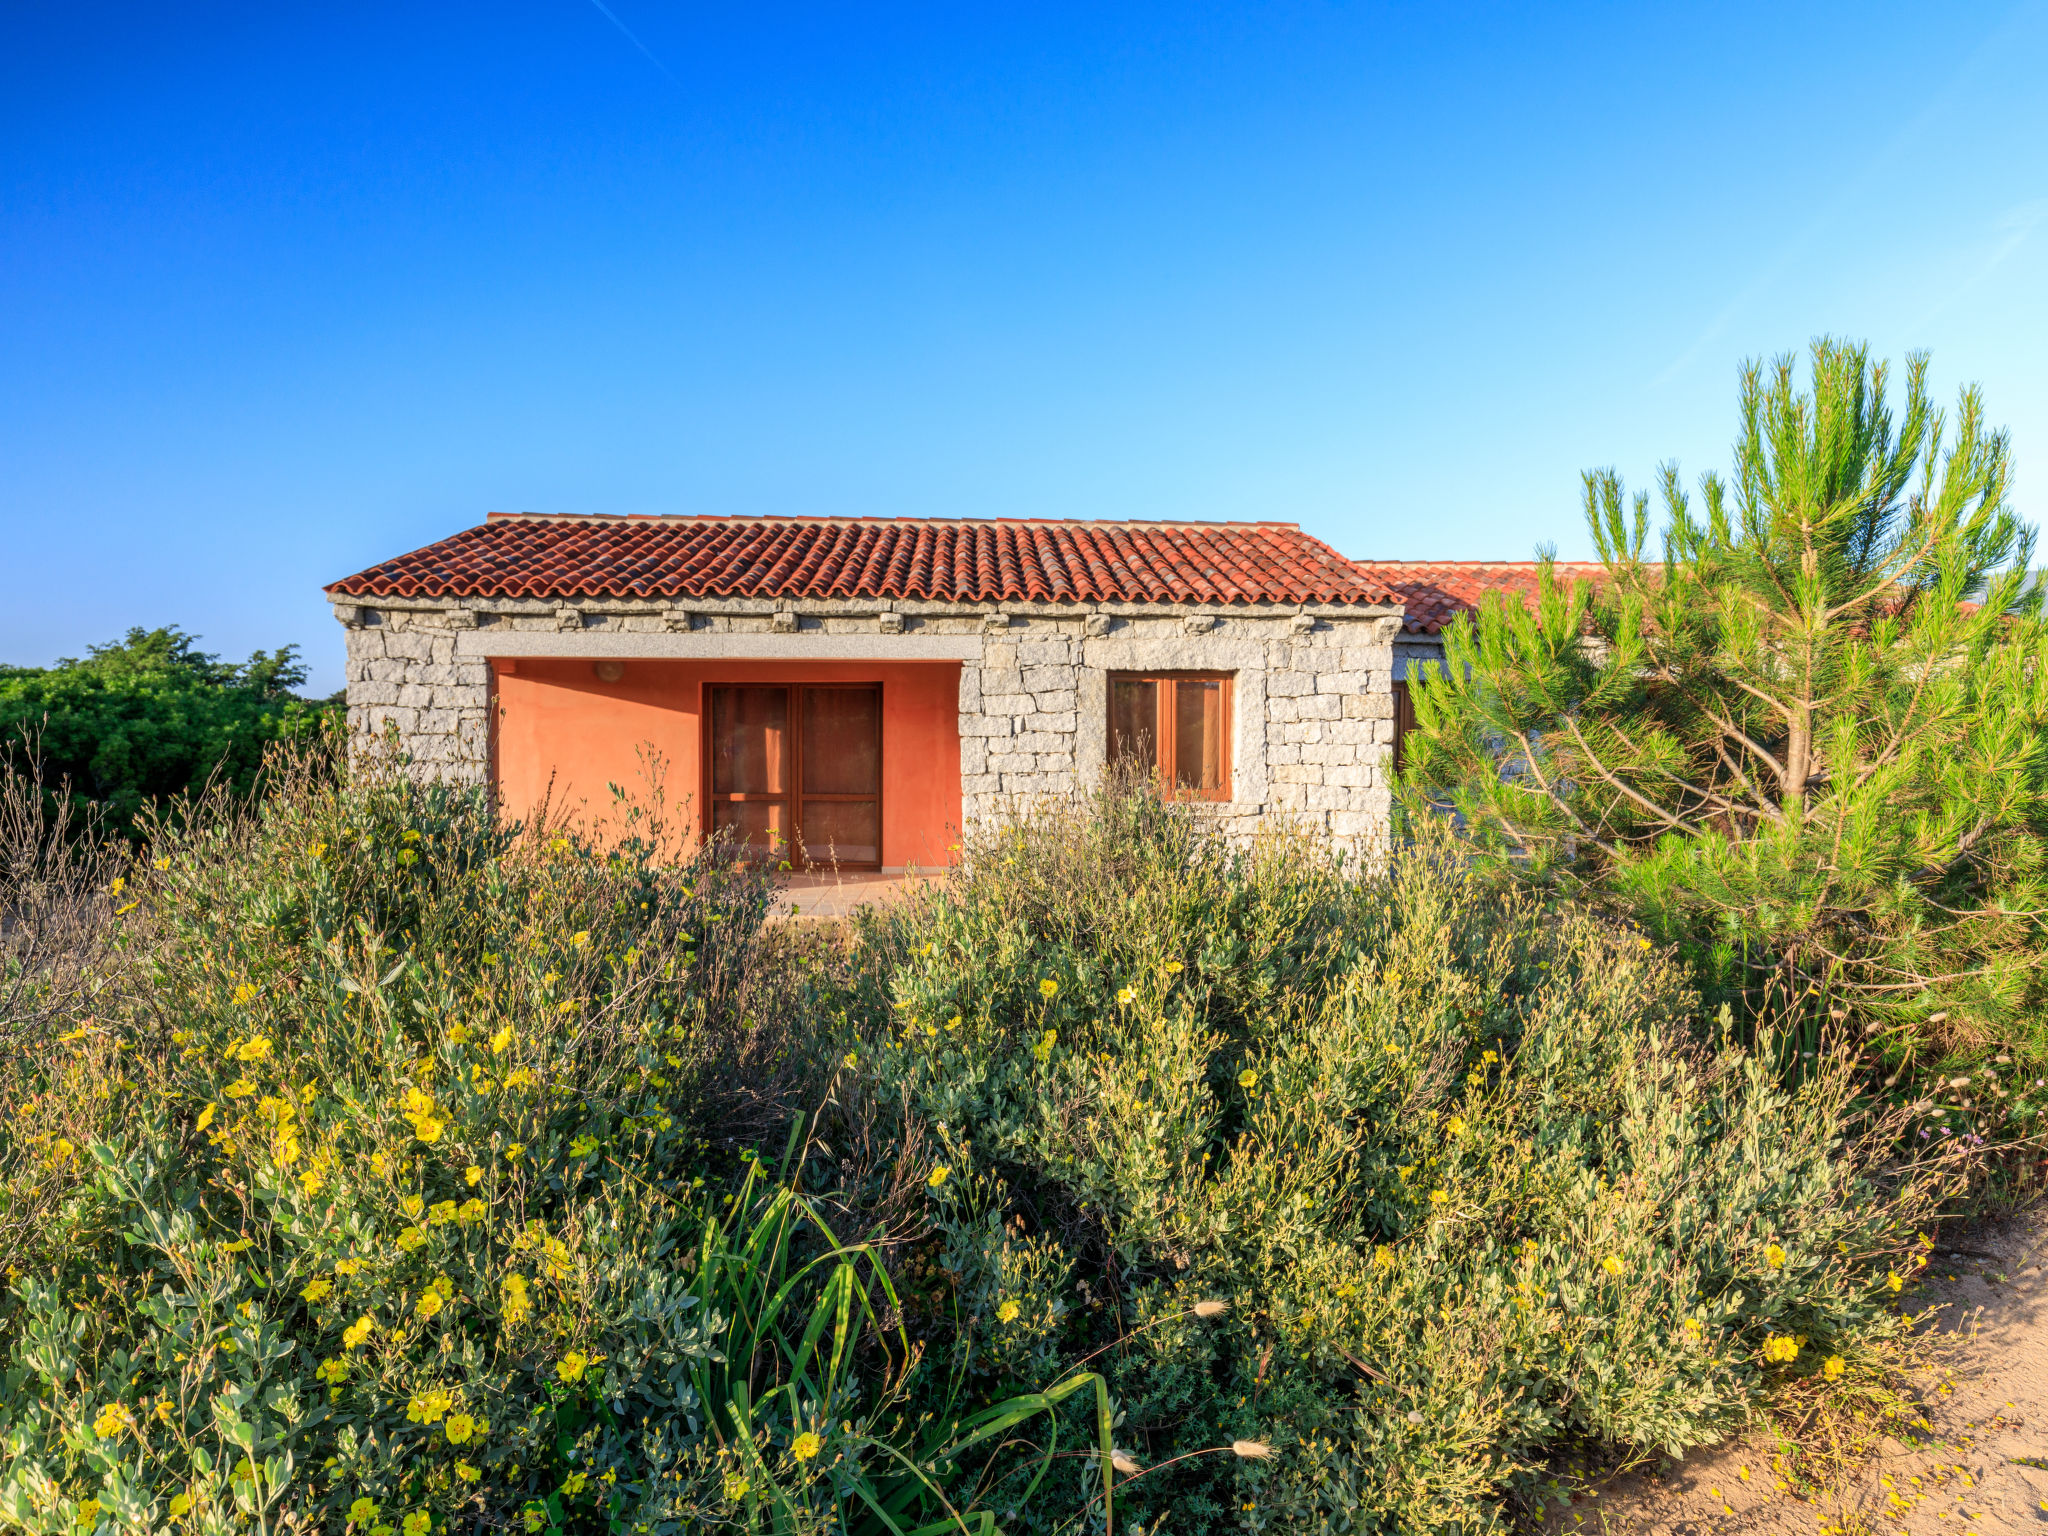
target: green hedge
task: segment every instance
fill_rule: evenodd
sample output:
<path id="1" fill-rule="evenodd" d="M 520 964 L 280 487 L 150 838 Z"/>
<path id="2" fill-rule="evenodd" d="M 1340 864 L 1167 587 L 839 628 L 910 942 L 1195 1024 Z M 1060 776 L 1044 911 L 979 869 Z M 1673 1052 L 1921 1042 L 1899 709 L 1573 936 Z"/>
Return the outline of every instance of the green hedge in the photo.
<path id="1" fill-rule="evenodd" d="M 1231 849 L 1188 812 L 1118 791 L 981 840 L 961 877 L 838 935 L 767 924 L 764 879 L 711 861 L 665 867 L 647 845 L 498 827 L 482 797 L 366 767 L 341 785 L 287 762 L 257 806 L 195 817 L 75 903 L 113 946 L 92 987 L 52 1022 L 16 943 L 0 1095 L 9 1296 L 0 1307 L 0 1526 L 45 1532 L 139 1530 L 980 1531 L 1129 1530 L 1484 1530 L 1545 1493 L 1561 1445 L 1678 1449 L 1726 1434 L 1776 1395 L 1848 1393 L 1880 1378 L 1903 1327 L 1894 1305 L 1946 1165 L 1901 1166 L 1831 1059 L 1788 1088 L 1771 1057 L 1717 1044 L 1672 965 L 1626 932 L 1476 889 L 1441 848 L 1349 870 L 1309 838 Z"/>

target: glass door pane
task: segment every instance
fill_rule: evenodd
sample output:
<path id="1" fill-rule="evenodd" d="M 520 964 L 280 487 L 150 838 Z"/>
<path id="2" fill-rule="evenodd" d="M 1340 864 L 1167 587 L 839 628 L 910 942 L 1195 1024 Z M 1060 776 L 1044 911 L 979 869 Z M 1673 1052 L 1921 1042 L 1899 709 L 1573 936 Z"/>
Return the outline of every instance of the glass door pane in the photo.
<path id="1" fill-rule="evenodd" d="M 798 831 L 804 859 L 811 863 L 838 867 L 881 866 L 882 702 L 879 686 L 835 687 L 820 686 L 803 688 L 798 752 L 800 785 Z"/>
<path id="2" fill-rule="evenodd" d="M 1139 773 L 1149 775 L 1158 765 L 1157 738 L 1156 685 L 1152 680 L 1113 678 L 1109 684 L 1109 756 L 1112 763 L 1129 760 Z"/>
<path id="3" fill-rule="evenodd" d="M 781 687 L 724 686 L 710 689 L 707 732 L 710 831 L 725 832 L 750 858 L 777 859 L 788 856 L 793 829 L 790 783 L 791 734 L 789 689 Z"/>
<path id="4" fill-rule="evenodd" d="M 808 863 L 832 866 L 879 865 L 881 861 L 879 801 L 821 801 L 806 798 L 803 809 L 802 854 Z"/>
<path id="5" fill-rule="evenodd" d="M 712 802 L 712 832 L 729 831 L 732 840 L 743 848 L 750 858 L 777 860 L 792 856 L 793 849 L 789 826 L 789 810 L 786 802 L 771 800 L 728 800 Z"/>
<path id="6" fill-rule="evenodd" d="M 788 785 L 788 689 L 777 687 L 719 687 L 712 691 L 712 794 L 787 794 Z"/>
<path id="7" fill-rule="evenodd" d="M 1172 684 L 1175 696 L 1175 783 L 1180 789 L 1214 794 L 1223 787 L 1223 683 L 1217 680 L 1179 679 Z"/>
<path id="8" fill-rule="evenodd" d="M 881 789 L 881 710 L 879 688 L 811 688 L 803 690 L 803 793 L 808 797 L 817 794 L 879 796 Z"/>

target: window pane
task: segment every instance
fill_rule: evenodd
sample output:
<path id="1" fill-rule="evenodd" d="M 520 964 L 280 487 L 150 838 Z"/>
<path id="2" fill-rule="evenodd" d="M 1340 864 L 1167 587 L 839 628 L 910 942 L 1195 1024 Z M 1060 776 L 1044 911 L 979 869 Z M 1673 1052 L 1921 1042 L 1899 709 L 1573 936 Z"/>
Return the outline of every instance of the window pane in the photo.
<path id="1" fill-rule="evenodd" d="M 786 803 L 771 801 L 746 801 L 742 802 L 713 802 L 711 809 L 714 834 L 730 828 L 729 837 L 738 849 L 755 859 L 778 860 L 794 856 L 788 834 L 788 809 Z"/>
<path id="2" fill-rule="evenodd" d="M 1109 757 L 1113 763 L 1128 760 L 1142 773 L 1150 774 L 1157 766 L 1156 684 L 1149 680 L 1111 679 L 1109 686 Z"/>
<path id="3" fill-rule="evenodd" d="M 881 701 L 879 688 L 806 688 L 803 695 L 803 789 L 806 794 L 880 794 Z M 812 809 L 806 808 L 806 818 L 813 818 Z"/>
<path id="4" fill-rule="evenodd" d="M 802 857 L 814 864 L 880 864 L 879 807 L 876 802 L 833 802 L 805 801 Z"/>
<path id="5" fill-rule="evenodd" d="M 1182 789 L 1210 792 L 1222 789 L 1222 771 L 1224 726 L 1222 705 L 1223 687 L 1221 681 L 1181 679 L 1175 682 L 1175 784 Z"/>
<path id="6" fill-rule="evenodd" d="M 787 763 L 788 689 L 779 687 L 720 687 L 712 690 L 712 793 L 717 794 L 744 793 L 785 793 L 787 789 Z"/>

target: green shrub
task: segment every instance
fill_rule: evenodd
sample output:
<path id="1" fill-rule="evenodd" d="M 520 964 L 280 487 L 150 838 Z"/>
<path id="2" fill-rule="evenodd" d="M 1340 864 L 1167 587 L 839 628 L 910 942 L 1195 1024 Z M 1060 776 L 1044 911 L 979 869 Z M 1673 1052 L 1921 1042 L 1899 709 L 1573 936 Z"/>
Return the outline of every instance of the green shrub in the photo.
<path id="1" fill-rule="evenodd" d="M 0 1167 L 9 1292 L 0 1309 L 0 1527 L 38 1531 L 441 1530 L 886 1532 L 1140 1530 L 1482 1530 L 1544 1491 L 1544 1462 L 1569 1442 L 1674 1449 L 1722 1435 L 1782 1391 L 1828 1392 L 1877 1375 L 1901 1331 L 1888 1276 L 1910 1277 L 1946 1165 L 1886 1162 L 1892 1128 L 1863 1118 L 1837 1058 L 1790 1063 L 1716 1042 L 1668 959 L 1585 915 L 1479 889 L 1434 846 L 1352 870 L 1307 837 L 1228 847 L 1191 811 L 1118 789 L 983 838 L 957 879 L 842 936 L 768 925 L 765 879 L 709 860 L 665 866 L 650 828 L 603 846 L 562 831 L 501 829 L 483 795 L 360 767 L 338 784 L 287 762 L 257 805 L 194 808 L 119 873 L 63 842 L 9 860 L 0 943 Z"/>
<path id="2" fill-rule="evenodd" d="M 1889 1277 L 1911 1275 L 1920 1250 L 1913 1228 L 1944 1180 L 1935 1169 L 1889 1165 L 1896 1128 L 1866 1122 L 1838 1057 L 1816 1059 L 1787 1087 L 1774 1054 L 1704 1041 L 1682 973 L 1633 934 L 1470 881 L 1447 847 L 1424 843 L 1359 876 L 1307 839 L 1280 837 L 1232 850 L 1189 813 L 1115 791 L 1093 806 L 1045 813 L 976 847 L 968 873 L 923 901 L 867 920 L 864 969 L 890 1002 L 858 1065 L 880 1104 L 904 1097 L 938 1142 L 943 1270 L 993 1383 L 1050 1376 L 1099 1350 L 1120 1412 L 1119 1446 L 1148 1471 L 1120 1483 L 1119 1510 L 1178 1530 L 1485 1530 L 1507 1498 L 1538 1499 L 1544 1459 L 1570 1441 L 1675 1451 L 1726 1435 L 1787 1382 L 1871 1372 L 1900 1330 Z M 1193 1298 L 1228 1300 L 1222 1321 L 1189 1318 Z M 1230 1454 L 1233 1442 L 1259 1442 L 1273 1456 Z"/>
<path id="3" fill-rule="evenodd" d="M 275 742 L 311 740 L 344 713 L 338 698 L 316 701 L 297 695 L 308 675 L 293 646 L 253 654 L 245 664 L 230 664 L 197 649 L 196 638 L 174 627 L 145 631 L 137 626 L 120 642 L 91 647 L 84 659 L 64 658 L 48 669 L 0 666 L 0 765 L 29 774 L 53 797 L 64 795 L 76 813 L 129 836 L 136 835 L 151 810 L 219 783 L 245 794 L 254 789 L 265 754 Z"/>
<path id="4" fill-rule="evenodd" d="M 249 818 L 216 807 L 160 832 L 144 860 L 80 901 L 99 912 L 100 983 L 61 1019 L 23 1009 L 4 1022 L 17 1049 L 0 1088 L 11 1297 L 0 1315 L 8 1355 L 0 1401 L 0 1525 L 32 1531 L 310 1529 L 419 1533 L 461 1520 L 529 1530 L 846 1529 L 848 1510 L 884 1508 L 912 1523 L 944 1502 L 930 1470 L 962 1439 L 1045 1412 L 1047 1401 L 979 1403 L 962 1431 L 898 1422 L 918 1362 L 900 1326 L 883 1323 L 890 1283 L 873 1244 L 842 1245 L 786 1178 L 766 1176 L 752 1148 L 723 1158 L 700 1131 L 708 1041 L 741 1037 L 775 988 L 753 966 L 768 893 L 762 877 L 708 863 L 662 870 L 638 843 L 598 849 L 570 836 L 501 832 L 483 796 L 368 771 L 338 790 L 300 764 Z M 48 958 L 18 945 L 5 953 L 11 971 Z M 1071 1372 L 1060 1400 L 1097 1381 Z"/>

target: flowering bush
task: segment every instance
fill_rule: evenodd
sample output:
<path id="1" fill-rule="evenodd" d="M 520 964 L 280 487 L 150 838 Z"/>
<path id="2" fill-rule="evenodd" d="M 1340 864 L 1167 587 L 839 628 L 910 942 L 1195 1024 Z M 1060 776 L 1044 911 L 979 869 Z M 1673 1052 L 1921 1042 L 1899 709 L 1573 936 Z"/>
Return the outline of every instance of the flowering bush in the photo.
<path id="1" fill-rule="evenodd" d="M 1359 875 L 1305 837 L 1231 849 L 1190 812 L 1113 791 L 1091 806 L 1046 812 L 975 847 L 968 873 L 922 901 L 869 917 L 861 943 L 879 1022 L 860 1059 L 878 1105 L 904 1101 L 934 1131 L 949 1180 L 937 1193 L 935 1261 L 983 1365 L 1028 1381 L 1101 1351 L 1122 1422 L 1119 1515 L 1180 1530 L 1480 1530 L 1510 1502 L 1540 1500 L 1545 1459 L 1566 1442 L 1674 1452 L 1727 1434 L 1787 1384 L 1872 1371 L 1901 1328 L 1892 1293 L 1925 1251 L 1913 1224 L 1949 1184 L 1948 1165 L 1892 1162 L 1900 1127 L 1864 1115 L 1849 1068 L 1831 1057 L 1788 1086 L 1770 1041 L 1749 1052 L 1721 1040 L 1672 962 L 1630 932 L 1473 884 L 1447 849 L 1426 841 Z M 1228 1298 L 1221 1321 L 1190 1318 L 1190 1297 Z M 1228 1454 L 1243 1439 L 1269 1443 L 1270 1457 Z"/>
<path id="2" fill-rule="evenodd" d="M 1679 1448 L 1724 1434 L 1778 1391 L 1848 1391 L 1877 1368 L 1945 1164 L 1897 1165 L 1832 1058 L 1788 1087 L 1770 1054 L 1720 1044 L 1670 963 L 1626 932 L 1476 888 L 1429 846 L 1357 872 L 1307 838 L 1228 848 L 1190 811 L 1119 791 L 988 836 L 953 882 L 836 937 L 766 926 L 766 879 L 710 860 L 664 864 L 661 841 L 501 828 L 482 794 L 362 768 L 333 781 L 301 762 L 252 807 L 198 807 L 117 872 L 62 848 L 69 879 L 0 891 L 0 910 L 72 917 L 0 928 L 0 1167 L 8 1290 L 0 1306 L 0 1526 L 33 1531 L 624 1532 L 1100 1529 L 1212 1531 L 1488 1528 L 1562 1442 Z"/>
<path id="3" fill-rule="evenodd" d="M 705 1135 L 706 1043 L 769 1001 L 752 961 L 769 895 L 763 877 L 707 862 L 665 870 L 647 844 L 501 831 L 483 795 L 367 770 L 336 786 L 302 760 L 249 816 L 218 804 L 160 831 L 143 858 L 96 893 L 98 982 L 53 1016 L 46 985 L 12 987 L 14 1054 L 0 1082 L 9 1297 L 0 1314 L 8 1367 L 0 1403 L 0 1526 L 35 1531 L 311 1529 L 416 1536 L 460 1520 L 529 1531 L 824 1525 L 865 1496 L 914 1513 L 932 1500 L 927 1467 L 954 1437 L 873 1434 L 917 1364 L 907 1339 L 878 1316 L 890 1283 L 871 1246 L 839 1244 L 815 1208 L 747 1148 Z M 3 957 L 14 972 L 50 957 L 17 943 Z"/>

